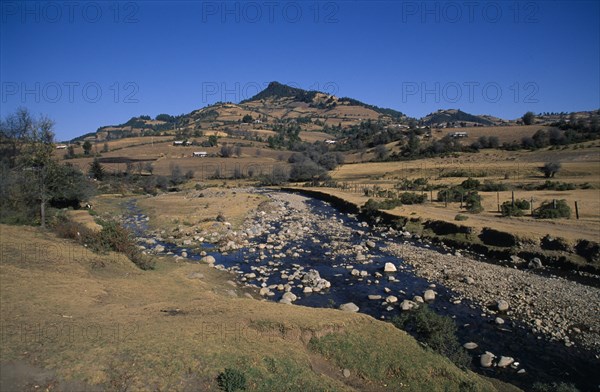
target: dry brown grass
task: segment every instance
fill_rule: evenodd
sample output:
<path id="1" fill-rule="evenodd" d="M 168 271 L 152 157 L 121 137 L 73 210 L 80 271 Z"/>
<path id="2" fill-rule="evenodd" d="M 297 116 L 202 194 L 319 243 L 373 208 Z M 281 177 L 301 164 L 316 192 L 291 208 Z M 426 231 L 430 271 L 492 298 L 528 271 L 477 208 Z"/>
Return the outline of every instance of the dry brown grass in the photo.
<path id="1" fill-rule="evenodd" d="M 470 173 L 486 175 L 476 178 L 483 183 L 486 179 L 512 187 L 522 184 L 540 185 L 546 181 L 538 169 L 547 159 L 562 161 L 562 168 L 557 177 L 551 180 L 576 184 L 589 183 L 594 189 L 579 189 L 571 191 L 531 191 L 515 190 L 515 198 L 534 199 L 534 207 L 539 206 L 541 202 L 556 199 L 565 199 L 574 212 L 571 220 L 541 221 L 530 217 L 514 218 L 501 218 L 497 212 L 497 192 L 482 192 L 484 212 L 476 215 L 469 215 L 469 220 L 460 223 L 477 228 L 492 227 L 514 233 L 526 238 L 539 238 L 547 234 L 565 238 L 572 241 L 584 238 L 600 242 L 600 196 L 598 192 L 600 185 L 600 149 L 593 143 L 586 143 L 588 149 L 551 151 L 543 150 L 531 152 L 522 151 L 512 152 L 488 150 L 475 154 L 462 154 L 456 158 L 433 158 L 402 162 L 387 162 L 352 164 L 342 166 L 333 173 L 333 177 L 340 183 L 348 182 L 353 187 L 359 185 L 378 186 L 384 189 L 391 189 L 404 178 L 428 178 L 431 185 L 451 186 L 459 184 L 468 177 L 444 177 L 444 173 L 461 170 Z M 404 216 L 420 217 L 426 219 L 453 221 L 457 213 L 464 213 L 459 203 L 450 203 L 446 209 L 442 203 L 398 207 L 391 212 Z M 364 204 L 368 198 L 361 193 L 350 193 L 337 190 L 331 192 L 358 205 Z M 500 204 L 511 199 L 511 192 L 499 192 Z M 574 205 L 575 200 L 579 204 L 580 220 L 575 220 Z M 433 197 L 436 198 L 437 191 L 433 191 Z"/>
<path id="2" fill-rule="evenodd" d="M 215 222 L 218 215 L 224 216 L 227 221 L 231 223 L 234 229 L 238 227 L 249 212 L 257 208 L 260 203 L 267 199 L 263 196 L 224 188 L 209 188 L 203 191 L 192 191 L 164 194 L 154 197 L 140 199 L 139 204 L 152 218 L 150 222 L 152 227 L 169 229 L 181 224 L 189 226 L 198 226 L 204 229 L 208 228 Z M 204 197 L 196 197 L 201 193 Z"/>

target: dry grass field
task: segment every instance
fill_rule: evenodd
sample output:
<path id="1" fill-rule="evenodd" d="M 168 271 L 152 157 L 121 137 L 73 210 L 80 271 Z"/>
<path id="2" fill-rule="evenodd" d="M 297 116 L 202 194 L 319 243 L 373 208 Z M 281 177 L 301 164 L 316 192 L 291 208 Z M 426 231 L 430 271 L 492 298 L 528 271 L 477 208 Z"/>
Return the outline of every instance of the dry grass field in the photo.
<path id="1" fill-rule="evenodd" d="M 585 148 L 576 150 L 515 152 L 485 150 L 475 154 L 462 154 L 457 158 L 435 158 L 410 161 L 352 164 L 342 166 L 333 173 L 333 178 L 340 183 L 347 183 L 352 190 L 348 192 L 338 190 L 330 191 L 361 206 L 368 200 L 361 188 L 377 186 L 383 189 L 391 189 L 403 179 L 427 178 L 430 185 L 447 187 L 460 184 L 468 176 L 446 177 L 449 173 L 461 171 L 470 174 L 482 183 L 487 180 L 513 187 L 524 184 L 541 185 L 547 180 L 538 169 L 549 157 L 562 162 L 562 168 L 553 181 L 565 182 L 579 185 L 587 183 L 591 189 L 579 189 L 567 191 L 533 190 L 515 190 L 515 198 L 533 200 L 534 207 L 539 206 L 541 202 L 556 199 L 565 199 L 573 211 L 573 218 L 550 221 L 533 219 L 529 216 L 514 218 L 501 217 L 497 212 L 499 199 L 500 204 L 511 199 L 511 192 L 482 192 L 484 212 L 480 214 L 468 214 L 468 219 L 460 224 L 478 228 L 491 227 L 517 234 L 525 238 L 539 238 L 547 234 L 565 238 L 572 241 L 582 238 L 600 242 L 600 149 L 596 143 L 587 143 Z M 405 216 L 419 217 L 426 219 L 453 221 L 456 215 L 465 212 L 458 203 L 449 203 L 446 208 L 443 202 L 398 207 L 390 212 Z M 574 218 L 574 201 L 578 202 L 580 220 Z M 433 191 L 433 197 L 436 199 L 437 191 Z"/>
<path id="2" fill-rule="evenodd" d="M 197 226 L 206 229 L 216 221 L 217 216 L 221 215 L 232 224 L 232 229 L 237 229 L 249 212 L 257 208 L 260 203 L 267 199 L 264 196 L 221 188 L 209 188 L 202 191 L 193 191 L 163 194 L 155 197 L 141 199 L 138 204 L 151 217 L 150 226 L 157 229 L 171 229 L 180 224 L 187 226 Z"/>
<path id="3" fill-rule="evenodd" d="M 517 125 L 513 126 L 504 126 L 482 127 L 446 128 L 433 130 L 432 133 L 433 137 L 437 138 L 441 138 L 449 134 L 456 132 L 467 132 L 469 137 L 461 139 L 465 144 L 470 144 L 476 141 L 479 137 L 484 136 L 488 137 L 493 136 L 498 137 L 500 143 L 508 142 L 512 142 L 514 141 L 520 143 L 523 136 L 530 136 L 541 129 L 547 129 L 548 127 L 541 125 Z"/>

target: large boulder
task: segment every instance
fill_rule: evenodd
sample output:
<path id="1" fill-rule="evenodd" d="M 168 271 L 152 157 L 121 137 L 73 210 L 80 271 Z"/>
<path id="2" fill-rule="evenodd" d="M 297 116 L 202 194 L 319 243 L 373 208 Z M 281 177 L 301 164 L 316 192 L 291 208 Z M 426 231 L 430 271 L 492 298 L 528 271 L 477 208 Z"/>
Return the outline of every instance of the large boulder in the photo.
<path id="1" fill-rule="evenodd" d="M 386 262 L 384 268 L 384 272 L 388 272 L 389 273 L 393 272 L 397 272 L 397 268 L 396 267 L 393 263 L 389 262 Z"/>
<path id="2" fill-rule="evenodd" d="M 514 361 L 513 357 L 501 356 L 497 366 L 501 368 L 504 368 L 511 365 Z"/>
<path id="3" fill-rule="evenodd" d="M 503 300 L 499 300 L 498 302 L 497 300 L 497 307 L 498 311 L 503 312 L 507 311 L 509 308 L 509 304 L 507 301 Z"/>
<path id="4" fill-rule="evenodd" d="M 350 303 L 346 303 L 341 305 L 339 308 L 340 310 L 350 312 L 358 312 L 359 308 L 358 306 L 351 302 Z"/>
<path id="5" fill-rule="evenodd" d="M 200 261 L 210 264 L 214 264 L 216 261 L 216 260 L 213 256 L 209 255 L 208 255 L 201 258 Z"/>
<path id="6" fill-rule="evenodd" d="M 423 295 L 423 299 L 426 301 L 431 301 L 435 300 L 435 296 L 436 296 L 434 291 L 430 289 L 428 290 L 426 290 Z"/>
<path id="7" fill-rule="evenodd" d="M 495 357 L 495 355 L 491 353 L 486 351 L 485 353 L 481 355 L 480 362 L 481 366 L 487 368 L 491 367 L 493 362 L 493 360 Z"/>

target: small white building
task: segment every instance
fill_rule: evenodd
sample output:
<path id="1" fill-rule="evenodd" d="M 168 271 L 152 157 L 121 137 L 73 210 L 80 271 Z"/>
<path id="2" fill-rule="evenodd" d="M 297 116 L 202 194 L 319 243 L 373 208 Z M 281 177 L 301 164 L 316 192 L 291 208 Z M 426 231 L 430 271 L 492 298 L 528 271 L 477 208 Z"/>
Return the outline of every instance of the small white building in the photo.
<path id="1" fill-rule="evenodd" d="M 336 142 L 335 140 L 331 140 L 329 139 L 330 140 L 325 140 L 325 143 L 328 144 L 335 144 Z"/>
<path id="2" fill-rule="evenodd" d="M 67 147 L 67 145 L 61 144 L 62 145 L 58 145 L 57 144 L 56 149 L 66 149 Z"/>
<path id="3" fill-rule="evenodd" d="M 208 155 L 208 153 L 204 151 L 199 151 L 201 152 L 193 152 L 192 156 L 195 157 L 207 157 Z"/>
<path id="4" fill-rule="evenodd" d="M 449 135 L 453 138 L 464 138 L 468 137 L 468 133 L 466 132 L 454 132 Z"/>

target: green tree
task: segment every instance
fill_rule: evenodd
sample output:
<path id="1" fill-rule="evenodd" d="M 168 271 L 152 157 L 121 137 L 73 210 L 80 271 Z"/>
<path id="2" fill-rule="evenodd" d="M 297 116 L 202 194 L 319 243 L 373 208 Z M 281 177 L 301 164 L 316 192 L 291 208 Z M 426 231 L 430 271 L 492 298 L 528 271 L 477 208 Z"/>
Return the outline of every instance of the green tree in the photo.
<path id="1" fill-rule="evenodd" d="M 102 152 L 109 152 L 109 146 L 107 142 L 105 142 L 103 146 Z"/>
<path id="2" fill-rule="evenodd" d="M 553 178 L 557 172 L 561 169 L 562 166 L 560 162 L 546 162 L 539 170 L 543 173 L 546 178 Z"/>
<path id="3" fill-rule="evenodd" d="M 92 143 L 88 140 L 86 140 L 83 145 L 84 154 L 87 155 L 89 155 L 92 148 Z"/>
<path id="4" fill-rule="evenodd" d="M 101 164 L 97 158 L 95 158 L 92 163 L 90 163 L 89 175 L 90 177 L 100 181 L 103 180 L 104 176 L 105 175 L 103 166 Z"/>
<path id="5" fill-rule="evenodd" d="M 65 159 L 71 159 L 75 157 L 75 153 L 73 145 L 69 145 L 67 148 L 67 152 L 65 156 Z"/>
<path id="6" fill-rule="evenodd" d="M 533 112 L 529 111 L 522 116 L 522 120 L 525 125 L 531 125 L 534 123 L 535 119 L 535 115 Z"/>
<path id="7" fill-rule="evenodd" d="M 245 123 L 251 123 L 253 121 L 253 117 L 251 115 L 247 114 L 242 118 L 242 122 Z"/>
<path id="8" fill-rule="evenodd" d="M 55 148 L 53 128 L 55 123 L 47 117 L 42 117 L 37 121 L 35 121 L 28 132 L 24 134 L 22 139 L 24 143 L 23 153 L 20 155 L 23 173 L 31 179 L 35 187 L 34 193 L 39 204 L 40 218 L 40 224 L 43 229 L 46 225 L 46 208 L 51 196 L 49 189 L 49 184 L 56 169 L 57 164 L 53 157 L 53 152 Z"/>

